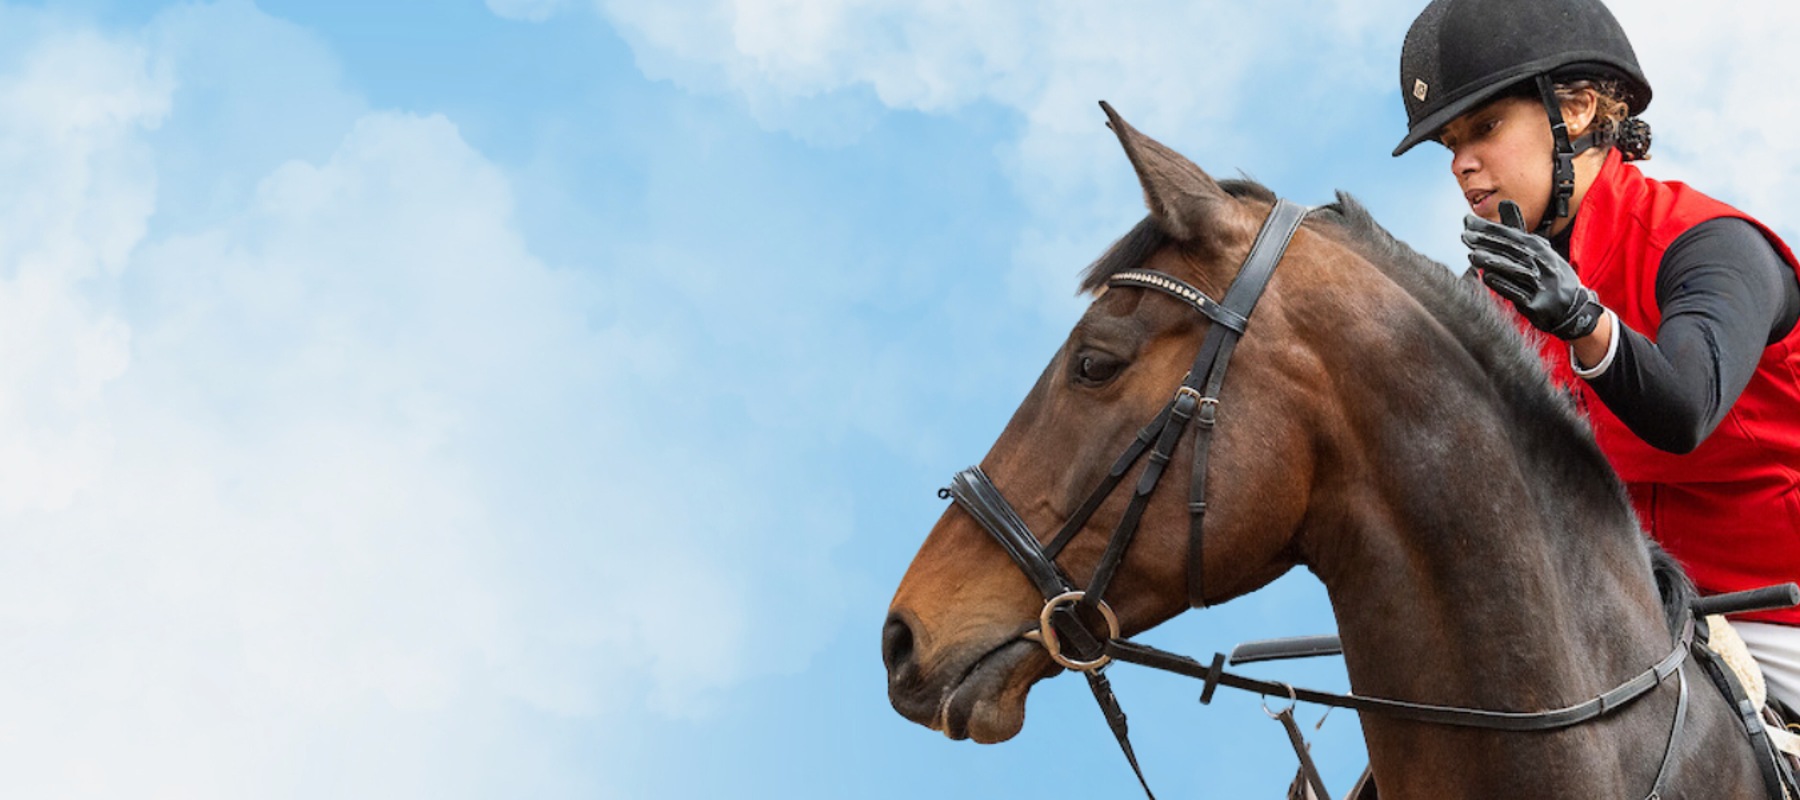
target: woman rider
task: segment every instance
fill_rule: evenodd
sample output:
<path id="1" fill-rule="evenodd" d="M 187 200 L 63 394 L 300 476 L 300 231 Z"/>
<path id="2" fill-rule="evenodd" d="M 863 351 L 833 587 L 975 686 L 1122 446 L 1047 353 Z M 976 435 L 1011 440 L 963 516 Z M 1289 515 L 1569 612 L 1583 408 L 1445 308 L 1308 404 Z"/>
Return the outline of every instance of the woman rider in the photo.
<path id="1" fill-rule="evenodd" d="M 1704 594 L 1730 592 L 1800 579 L 1800 291 L 1794 255 L 1772 231 L 1741 212 L 1680 183 L 1653 181 L 1630 163 L 1647 157 L 1650 129 L 1638 118 L 1652 93 L 1623 30 L 1600 0 L 1433 0 L 1412 25 L 1402 49 L 1401 81 L 1409 128 L 1394 155 L 1433 139 L 1451 151 L 1450 167 L 1471 209 L 1462 238 L 1483 281 L 1544 336 L 1543 355 L 1554 379 L 1570 389 L 1592 424 L 1597 442 L 1628 488 L 1641 523 L 1687 570 Z M 1765 672 L 1770 695 L 1800 709 L 1800 608 L 1742 615 L 1733 621 Z"/>

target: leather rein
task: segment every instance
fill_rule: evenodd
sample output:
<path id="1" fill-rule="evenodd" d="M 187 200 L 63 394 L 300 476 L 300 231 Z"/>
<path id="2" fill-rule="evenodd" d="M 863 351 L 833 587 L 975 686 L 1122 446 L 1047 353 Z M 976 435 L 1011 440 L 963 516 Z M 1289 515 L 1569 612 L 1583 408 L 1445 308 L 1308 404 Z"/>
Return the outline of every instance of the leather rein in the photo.
<path id="1" fill-rule="evenodd" d="M 1168 274 L 1142 269 L 1126 270 L 1109 278 L 1107 287 L 1138 287 L 1161 292 L 1181 300 L 1212 321 L 1190 371 L 1162 411 L 1138 433 L 1091 494 L 1048 543 L 1042 543 L 978 466 L 959 472 L 938 496 L 953 500 L 1002 546 L 1045 599 L 1038 628 L 1024 636 L 1039 642 L 1059 666 L 1083 673 L 1121 748 L 1147 795 L 1154 800 L 1129 741 L 1126 718 L 1103 671 L 1115 659 L 1203 680 L 1202 704 L 1210 702 L 1218 686 L 1432 724 L 1510 731 L 1540 731 L 1564 728 L 1613 714 L 1658 687 L 1672 673 L 1679 677 L 1679 696 L 1668 742 L 1649 798 L 1658 798 L 1668 781 L 1688 703 L 1687 679 L 1680 670 L 1694 640 L 1695 622 L 1689 613 L 1678 642 L 1665 658 L 1616 687 L 1582 703 L 1548 711 L 1516 712 L 1436 705 L 1317 691 L 1230 673 L 1223 654 L 1216 654 L 1210 664 L 1121 638 L 1117 617 L 1102 599 L 1130 545 L 1147 503 L 1190 421 L 1195 425 L 1193 468 L 1190 476 L 1188 586 L 1190 606 L 1204 607 L 1202 546 L 1208 452 L 1219 406 L 1219 393 L 1231 355 L 1272 275 L 1310 209 L 1278 199 L 1222 301 L 1214 301 L 1198 289 Z M 1086 587 L 1080 589 L 1054 560 L 1147 452 L 1148 461 Z M 1330 799 L 1304 745 L 1290 705 L 1281 712 L 1268 712 L 1286 727 L 1309 783 L 1320 800 Z M 1096 632 L 1087 620 L 1103 621 L 1106 630 Z"/>

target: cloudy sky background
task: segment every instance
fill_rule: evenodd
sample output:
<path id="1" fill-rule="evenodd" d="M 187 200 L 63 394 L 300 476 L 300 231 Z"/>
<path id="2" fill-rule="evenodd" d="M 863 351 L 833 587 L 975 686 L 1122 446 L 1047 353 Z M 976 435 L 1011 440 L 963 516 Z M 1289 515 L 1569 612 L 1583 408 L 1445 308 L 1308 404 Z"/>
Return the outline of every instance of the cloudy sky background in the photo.
<path id="1" fill-rule="evenodd" d="M 0 642 L 0 792 L 10 797 L 977 797 L 1136 791 L 1079 680 L 1040 684 L 1023 735 L 995 748 L 947 741 L 894 715 L 885 698 L 877 635 L 891 590 L 942 505 L 931 492 L 984 451 L 1080 311 L 1075 273 L 1143 214 L 1137 187 L 1094 102 L 1107 98 L 1133 123 L 1219 175 L 1250 174 L 1304 204 L 1350 189 L 1403 238 L 1458 268 L 1459 199 L 1436 147 L 1389 159 L 1403 127 L 1393 65 L 1419 0 L 1087 3 L 784 0 L 134 3 L 77 0 L 0 8 Z M 1615 2 L 1656 88 L 1653 175 L 1689 179 L 1793 236 L 1800 221 L 1800 70 L 1786 57 L 1800 11 L 1783 0 L 1727 3 L 1701 15 L 1686 2 Z M 1191 683 L 1114 669 L 1148 775 L 1164 797 L 1278 797 L 1294 765 L 1281 731 L 1246 697 L 1198 707 Z M 1224 608 L 1188 615 L 1150 638 L 1201 655 L 1245 639 L 1322 632 L 1332 624 L 1318 584 L 1301 574 Z M 1354 718 L 1334 714 L 1315 747 L 1338 793 L 1361 767 Z M 1341 670 L 1330 662 L 1265 671 L 1341 689 Z"/>

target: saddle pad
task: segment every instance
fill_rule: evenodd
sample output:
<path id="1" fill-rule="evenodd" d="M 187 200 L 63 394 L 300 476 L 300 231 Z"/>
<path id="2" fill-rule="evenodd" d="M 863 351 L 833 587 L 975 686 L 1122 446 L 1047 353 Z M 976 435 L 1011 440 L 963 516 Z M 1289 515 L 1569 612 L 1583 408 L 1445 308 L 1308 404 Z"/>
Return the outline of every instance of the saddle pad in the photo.
<path id="1" fill-rule="evenodd" d="M 1766 686 L 1761 672 L 1742 639 L 1722 615 L 1712 615 L 1705 618 L 1709 626 L 1708 647 L 1719 655 L 1732 670 L 1750 700 L 1759 712 L 1766 706 Z"/>
<path id="2" fill-rule="evenodd" d="M 1748 697 L 1759 712 L 1764 712 L 1765 721 L 1769 715 L 1766 711 L 1766 686 L 1760 669 L 1749 652 L 1742 638 L 1722 615 L 1706 616 L 1709 630 L 1708 646 L 1730 667 Z M 1791 757 L 1800 758 L 1800 736 L 1779 725 L 1765 722 L 1765 728 L 1775 749 Z M 1786 786 L 1782 791 L 1786 797 Z"/>

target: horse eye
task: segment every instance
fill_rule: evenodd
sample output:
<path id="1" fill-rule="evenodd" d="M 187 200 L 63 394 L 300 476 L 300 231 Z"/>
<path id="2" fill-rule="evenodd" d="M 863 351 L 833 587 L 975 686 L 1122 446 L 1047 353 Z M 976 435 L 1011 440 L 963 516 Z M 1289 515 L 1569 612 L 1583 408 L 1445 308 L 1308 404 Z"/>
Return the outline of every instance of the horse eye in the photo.
<path id="1" fill-rule="evenodd" d="M 1116 376 L 1124 365 L 1123 361 L 1113 358 L 1096 355 L 1085 355 L 1080 357 L 1077 367 L 1077 377 L 1081 382 L 1091 385 L 1098 385 L 1106 383 Z"/>

